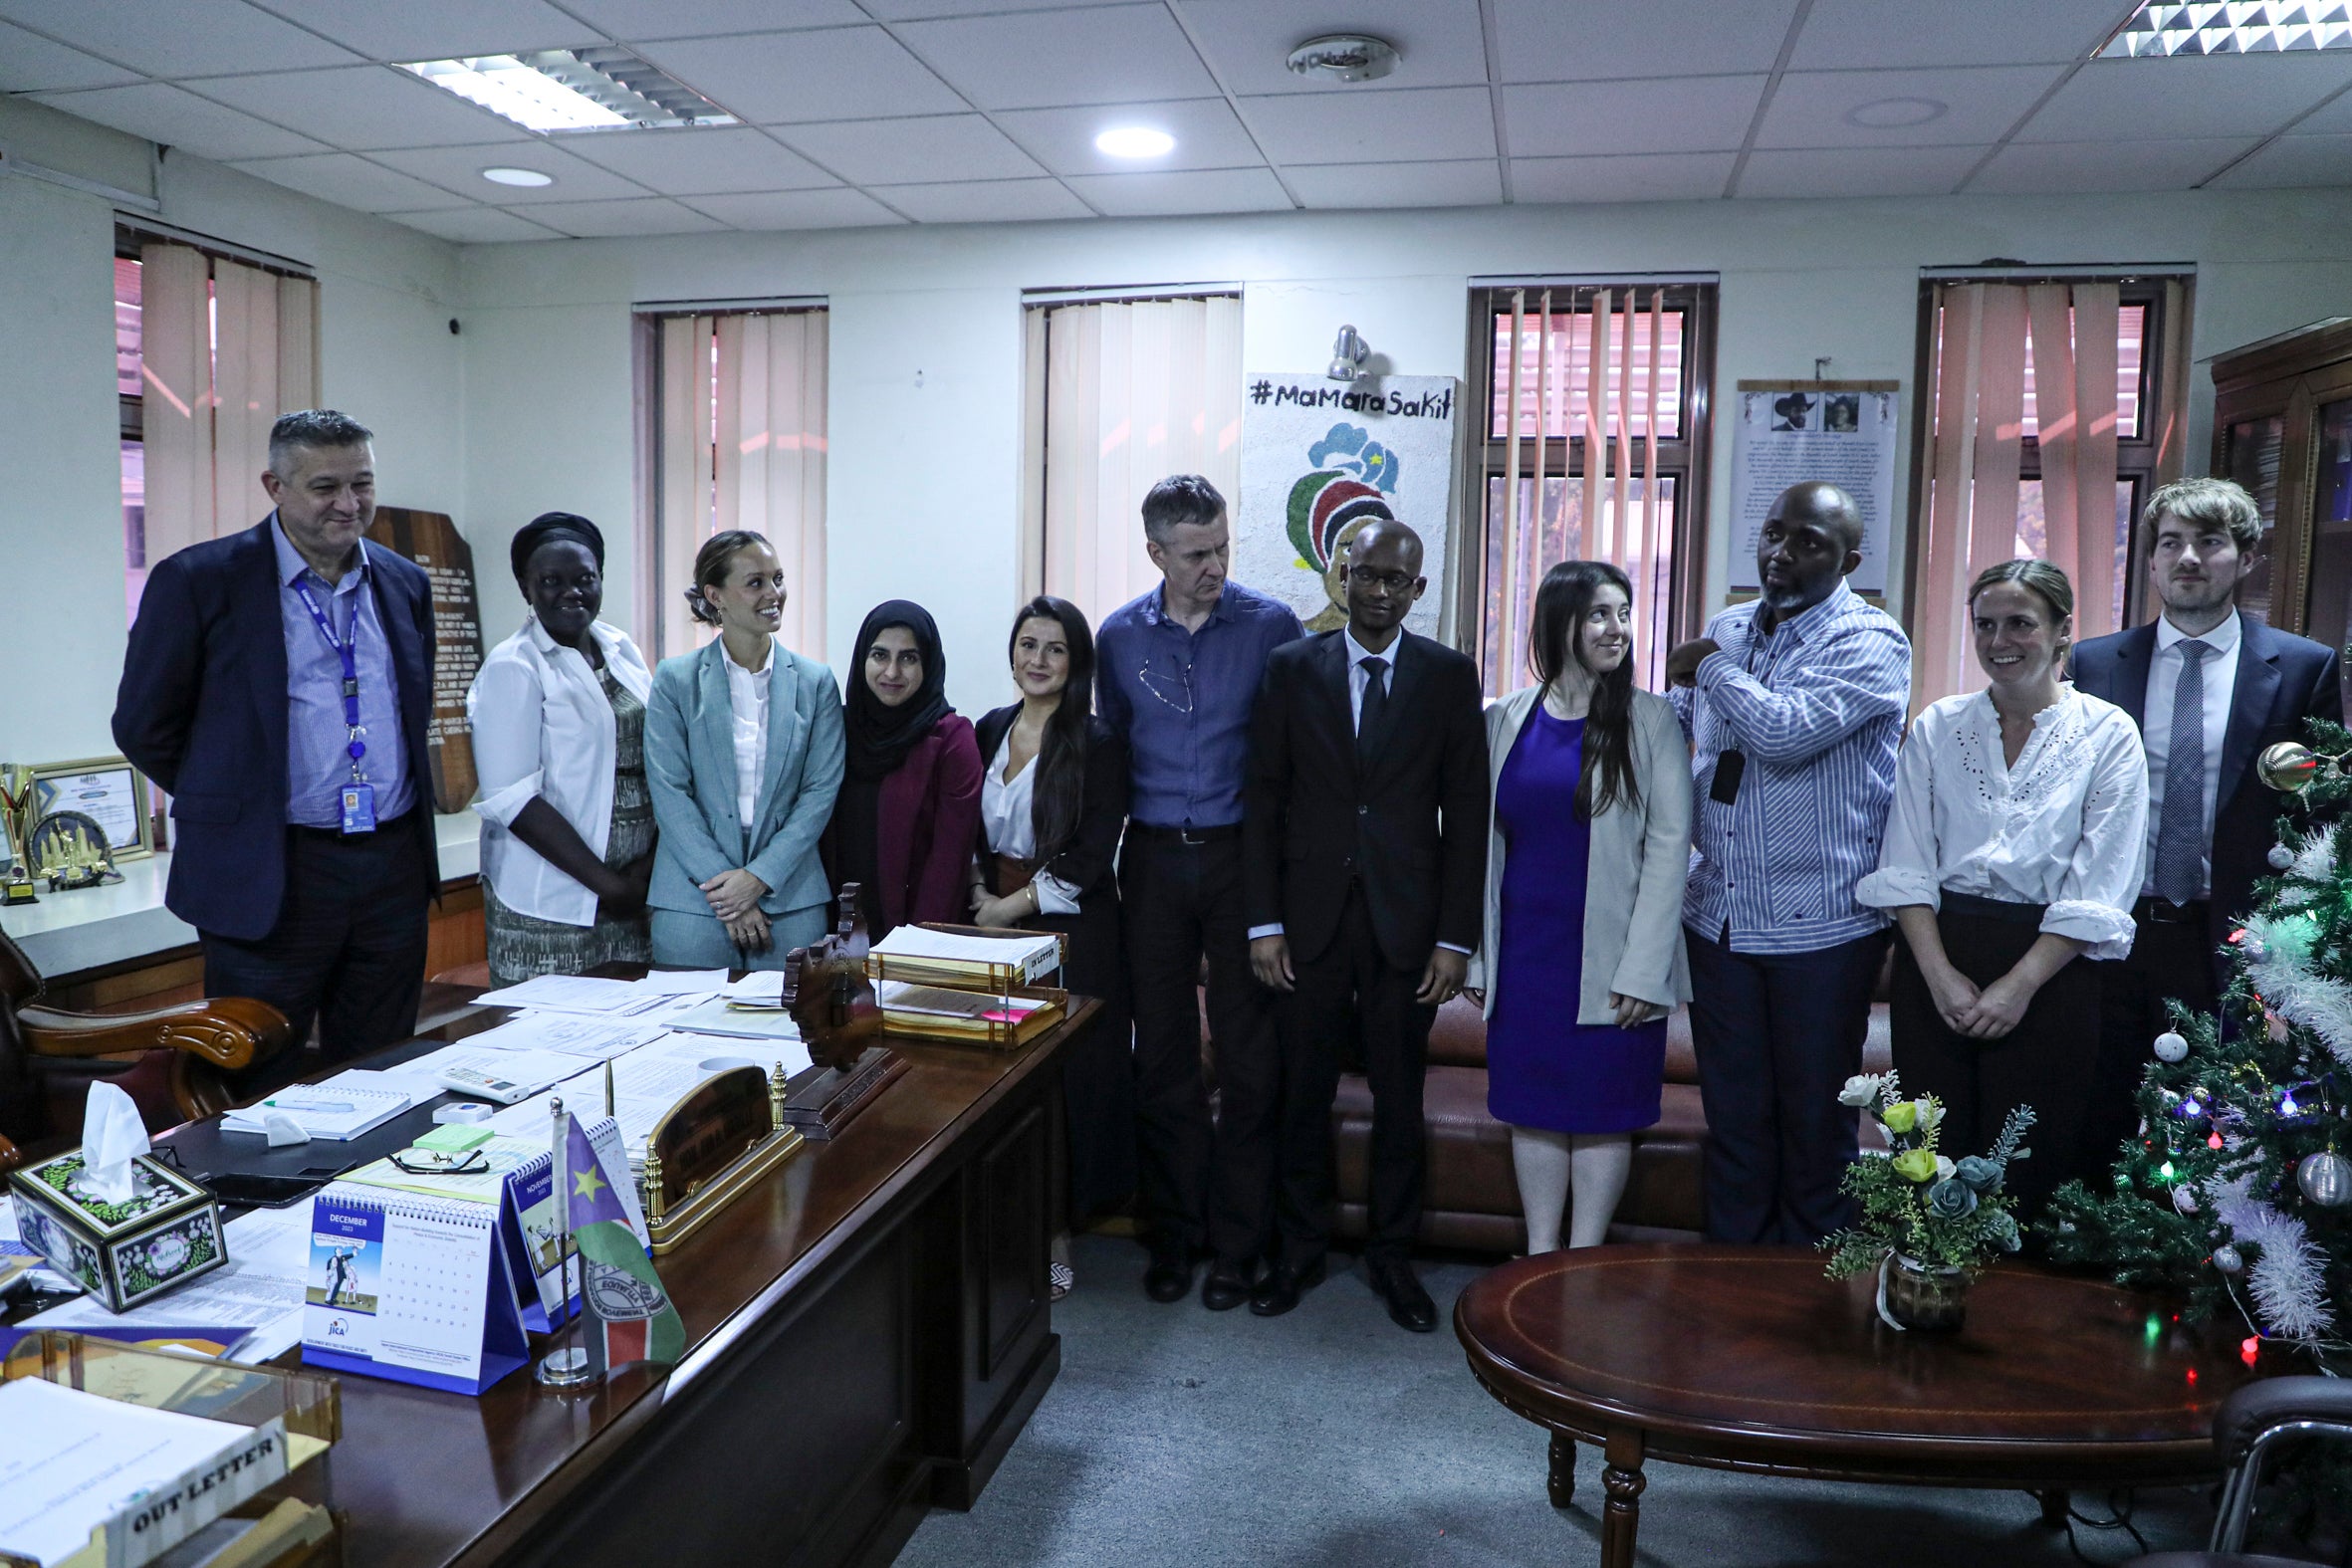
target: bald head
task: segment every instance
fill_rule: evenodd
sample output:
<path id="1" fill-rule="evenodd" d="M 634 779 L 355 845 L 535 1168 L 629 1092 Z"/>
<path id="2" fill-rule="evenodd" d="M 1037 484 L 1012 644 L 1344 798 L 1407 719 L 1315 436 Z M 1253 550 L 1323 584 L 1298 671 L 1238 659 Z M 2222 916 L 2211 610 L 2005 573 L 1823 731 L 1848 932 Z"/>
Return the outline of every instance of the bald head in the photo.
<path id="1" fill-rule="evenodd" d="M 1842 577 L 1860 565 L 1863 529 L 1858 507 L 1842 488 L 1823 482 L 1804 482 L 1784 490 L 1772 503 L 1758 537 L 1756 556 L 1763 600 L 1764 629 L 1827 599 Z"/>
<path id="2" fill-rule="evenodd" d="M 1847 552 L 1860 551 L 1865 526 L 1857 504 L 1842 488 L 1828 482 L 1810 481 L 1790 486 L 1777 497 L 1768 516 L 1813 520 L 1832 532 Z"/>
<path id="3" fill-rule="evenodd" d="M 1363 526 L 1354 536 L 1349 552 L 1351 564 L 1377 553 L 1384 561 L 1393 555 L 1397 567 L 1417 577 L 1421 572 L 1424 557 L 1424 546 L 1416 531 L 1400 521 L 1376 518 Z"/>

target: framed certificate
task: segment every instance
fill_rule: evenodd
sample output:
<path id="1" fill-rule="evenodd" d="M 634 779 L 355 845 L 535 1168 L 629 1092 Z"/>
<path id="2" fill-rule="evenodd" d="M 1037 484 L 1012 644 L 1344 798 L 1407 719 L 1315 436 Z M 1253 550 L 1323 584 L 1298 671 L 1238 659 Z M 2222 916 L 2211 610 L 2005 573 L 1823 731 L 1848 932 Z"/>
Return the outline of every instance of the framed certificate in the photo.
<path id="1" fill-rule="evenodd" d="M 152 855 L 154 846 L 148 782 L 123 758 L 114 757 L 38 766 L 31 769 L 32 818 L 36 823 L 54 811 L 76 811 L 96 822 L 106 836 L 108 852 L 116 862 Z"/>

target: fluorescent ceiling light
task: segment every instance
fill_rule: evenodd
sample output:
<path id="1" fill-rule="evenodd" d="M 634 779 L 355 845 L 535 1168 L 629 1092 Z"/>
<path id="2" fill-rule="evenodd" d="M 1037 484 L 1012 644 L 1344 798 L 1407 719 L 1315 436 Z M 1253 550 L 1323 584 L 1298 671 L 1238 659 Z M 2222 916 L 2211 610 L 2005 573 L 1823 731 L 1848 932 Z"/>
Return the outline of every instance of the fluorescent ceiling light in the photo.
<path id="1" fill-rule="evenodd" d="M 2143 3 L 2097 54 L 2105 58 L 2142 58 L 2193 55 L 2244 54 L 2352 49 L 2352 4 L 2345 0 L 2227 0 L 2223 3 Z"/>
<path id="2" fill-rule="evenodd" d="M 625 51 L 608 48 L 485 56 L 404 64 L 401 68 L 531 130 L 549 133 L 737 123 L 724 110 Z"/>
<path id="3" fill-rule="evenodd" d="M 507 166 L 484 168 L 481 172 L 485 179 L 504 185 L 519 187 L 544 187 L 554 184 L 554 177 L 538 170 Z"/>
<path id="4" fill-rule="evenodd" d="M 1166 155 L 1175 148 L 1175 138 L 1165 131 L 1139 126 L 1107 128 L 1094 138 L 1097 149 L 1108 156 L 1132 159 L 1156 158 Z"/>

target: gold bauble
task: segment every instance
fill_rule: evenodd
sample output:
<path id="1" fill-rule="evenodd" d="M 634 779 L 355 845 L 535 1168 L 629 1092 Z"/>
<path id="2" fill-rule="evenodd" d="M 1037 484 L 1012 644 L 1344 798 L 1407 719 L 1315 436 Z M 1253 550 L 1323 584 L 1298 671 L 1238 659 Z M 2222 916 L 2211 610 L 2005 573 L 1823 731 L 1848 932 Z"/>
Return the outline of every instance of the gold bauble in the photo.
<path id="1" fill-rule="evenodd" d="M 2257 775 L 2266 785 L 2279 792 L 2300 793 L 2320 772 L 2321 760 L 2310 748 L 2298 742 L 2284 741 L 2269 746 L 2259 754 L 2256 764 Z"/>

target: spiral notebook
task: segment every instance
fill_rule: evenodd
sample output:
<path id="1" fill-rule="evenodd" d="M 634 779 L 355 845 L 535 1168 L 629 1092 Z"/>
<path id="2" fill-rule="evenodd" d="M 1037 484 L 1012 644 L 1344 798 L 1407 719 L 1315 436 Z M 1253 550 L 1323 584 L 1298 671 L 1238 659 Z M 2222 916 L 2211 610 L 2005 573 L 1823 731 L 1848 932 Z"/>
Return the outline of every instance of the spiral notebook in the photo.
<path id="1" fill-rule="evenodd" d="M 435 1198 L 338 1181 L 321 1190 L 314 1203 L 303 1355 L 304 1364 L 469 1394 L 480 1393 L 524 1364 L 529 1354 L 510 1255 L 501 1233 L 504 1205 Z"/>

